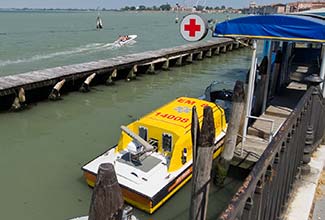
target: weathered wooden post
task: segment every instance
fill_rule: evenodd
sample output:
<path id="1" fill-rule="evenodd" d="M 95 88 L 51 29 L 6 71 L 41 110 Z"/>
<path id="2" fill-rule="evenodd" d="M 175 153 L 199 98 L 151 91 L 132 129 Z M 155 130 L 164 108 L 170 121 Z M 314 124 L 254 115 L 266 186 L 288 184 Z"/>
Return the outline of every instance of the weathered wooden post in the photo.
<path id="1" fill-rule="evenodd" d="M 216 185 L 223 186 L 225 178 L 226 178 L 230 163 L 233 157 L 237 141 L 237 135 L 240 127 L 241 119 L 243 114 L 245 102 L 244 85 L 242 81 L 237 81 L 234 88 L 233 100 L 232 101 L 233 103 L 231 112 L 224 144 L 224 149 L 221 155 L 217 160 L 216 167 L 216 173 L 214 178 L 214 182 Z"/>
<path id="2" fill-rule="evenodd" d="M 211 171 L 213 155 L 213 146 L 215 135 L 214 119 L 212 110 L 209 106 L 204 108 L 204 113 L 202 127 L 200 133 L 199 125 L 195 108 L 193 108 L 192 113 L 192 119 L 194 119 L 192 122 L 192 137 L 193 149 L 193 167 L 192 192 L 191 197 L 190 220 L 205 220 L 206 216 L 208 200 L 208 196 L 211 177 Z"/>
<path id="3" fill-rule="evenodd" d="M 83 92 L 89 92 L 90 90 L 89 85 L 96 75 L 96 73 L 94 73 L 92 74 L 85 79 L 87 80 L 85 80 L 80 88 L 80 91 Z"/>
<path id="4" fill-rule="evenodd" d="M 93 191 L 89 213 L 89 220 L 122 220 L 123 204 L 123 199 L 120 187 L 118 183 L 113 164 L 107 163 L 99 165 L 98 173 L 95 186 Z"/>
<path id="5" fill-rule="evenodd" d="M 66 80 L 64 79 L 62 80 L 57 83 L 56 83 L 51 92 L 49 96 L 47 97 L 51 100 L 54 101 L 59 99 L 61 95 L 60 92 L 60 90 L 64 84 Z"/>

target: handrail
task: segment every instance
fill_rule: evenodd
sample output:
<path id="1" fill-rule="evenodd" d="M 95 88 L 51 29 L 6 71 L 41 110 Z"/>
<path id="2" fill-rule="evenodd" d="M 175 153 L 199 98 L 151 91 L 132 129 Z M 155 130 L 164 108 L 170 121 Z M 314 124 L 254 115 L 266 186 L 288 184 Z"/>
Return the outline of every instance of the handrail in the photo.
<path id="1" fill-rule="evenodd" d="M 284 123 L 279 131 L 274 137 L 241 186 L 233 197 L 228 206 L 221 214 L 218 219 L 220 220 L 251 219 L 265 219 L 272 220 L 280 217 L 282 213 L 283 207 L 287 201 L 288 194 L 290 193 L 293 183 L 300 170 L 304 168 L 301 164 L 306 155 L 308 144 L 312 144 L 317 142 L 324 137 L 325 121 L 325 104 L 319 90 L 314 87 L 310 87 Z M 311 141 L 306 137 L 309 131 L 313 134 L 313 128 L 317 134 L 309 136 L 317 138 Z"/>

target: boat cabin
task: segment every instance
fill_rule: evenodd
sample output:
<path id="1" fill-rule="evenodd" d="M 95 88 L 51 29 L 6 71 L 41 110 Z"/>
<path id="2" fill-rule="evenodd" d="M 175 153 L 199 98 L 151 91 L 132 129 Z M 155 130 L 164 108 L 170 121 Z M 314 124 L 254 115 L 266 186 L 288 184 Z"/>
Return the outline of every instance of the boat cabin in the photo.
<path id="1" fill-rule="evenodd" d="M 215 122 L 216 134 L 220 134 L 222 130 L 226 129 L 225 111 L 213 103 L 197 99 L 185 97 L 181 97 L 150 113 L 138 120 L 128 125 L 127 128 L 139 136 L 145 141 L 151 145 L 150 149 L 165 156 L 168 162 L 168 172 L 172 172 L 179 169 L 188 161 L 192 159 L 191 125 L 192 107 L 196 106 L 200 123 L 202 123 L 204 106 L 210 106 L 213 110 Z M 117 152 L 128 150 L 128 160 L 136 163 L 137 161 L 141 160 L 141 157 L 146 150 L 144 146 L 125 132 L 122 133 L 116 149 Z"/>

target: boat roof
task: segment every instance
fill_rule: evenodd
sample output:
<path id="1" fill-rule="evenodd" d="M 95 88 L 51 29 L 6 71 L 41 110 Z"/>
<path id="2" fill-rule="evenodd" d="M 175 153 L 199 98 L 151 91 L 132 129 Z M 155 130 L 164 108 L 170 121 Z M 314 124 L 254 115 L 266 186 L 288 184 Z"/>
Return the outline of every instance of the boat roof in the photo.
<path id="1" fill-rule="evenodd" d="M 199 121 L 201 121 L 203 117 L 203 110 L 204 106 L 208 106 L 212 107 L 213 112 L 218 111 L 218 109 L 222 115 L 222 109 L 215 104 L 207 101 L 193 98 L 185 97 L 179 97 L 173 101 L 157 109 L 138 120 L 139 125 L 149 125 L 162 128 L 166 131 L 170 131 L 179 135 L 183 135 L 189 130 L 191 129 L 192 107 L 196 106 Z"/>
<path id="2" fill-rule="evenodd" d="M 277 14 L 273 15 L 254 15 L 237 18 L 229 20 L 216 24 L 213 36 L 230 37 L 245 37 L 255 39 L 271 40 L 292 41 L 315 42 L 325 43 L 325 20 L 321 18 L 313 16 L 297 15 L 284 15 Z"/>

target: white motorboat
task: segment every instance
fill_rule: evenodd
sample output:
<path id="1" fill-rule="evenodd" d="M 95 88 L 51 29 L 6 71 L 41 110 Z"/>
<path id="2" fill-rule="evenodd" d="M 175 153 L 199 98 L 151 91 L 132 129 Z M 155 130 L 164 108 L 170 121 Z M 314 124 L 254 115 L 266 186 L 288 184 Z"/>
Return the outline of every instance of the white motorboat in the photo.
<path id="1" fill-rule="evenodd" d="M 119 38 L 119 39 L 114 42 L 115 45 L 121 46 L 134 43 L 136 38 L 137 38 L 137 35 L 125 35 L 127 36 L 123 36 Z"/>

